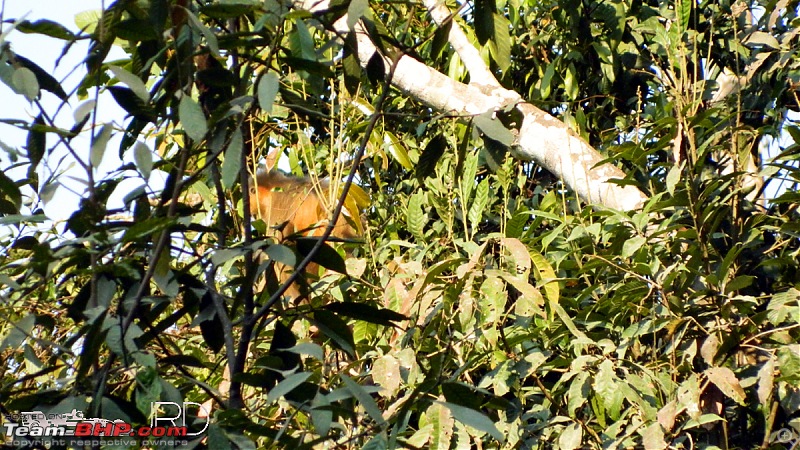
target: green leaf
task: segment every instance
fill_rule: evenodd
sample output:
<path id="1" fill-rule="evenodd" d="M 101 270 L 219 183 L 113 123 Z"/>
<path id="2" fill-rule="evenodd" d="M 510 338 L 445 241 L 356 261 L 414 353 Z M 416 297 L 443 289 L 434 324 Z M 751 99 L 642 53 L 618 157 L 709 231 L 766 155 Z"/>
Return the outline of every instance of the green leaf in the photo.
<path id="1" fill-rule="evenodd" d="M 233 450 L 234 448 L 231 441 L 225 431 L 216 423 L 212 422 L 207 430 L 208 442 L 209 448 L 213 448 L 216 450 Z M 240 450 L 237 446 L 236 450 Z"/>
<path id="2" fill-rule="evenodd" d="M 263 3 L 261 2 L 242 0 L 224 0 L 219 2 L 208 3 L 200 7 L 202 12 L 202 13 L 210 17 L 221 19 L 226 19 L 235 18 L 250 14 Z"/>
<path id="3" fill-rule="evenodd" d="M 780 42 L 771 34 L 766 32 L 760 31 L 754 31 L 746 37 L 743 41 L 744 44 L 749 45 L 761 45 L 775 49 L 780 49 Z"/>
<path id="4" fill-rule="evenodd" d="M 351 0 L 347 12 L 347 23 L 348 29 L 352 30 L 356 24 L 369 10 L 369 4 L 368 0 Z"/>
<path id="5" fill-rule="evenodd" d="M 431 45 L 430 56 L 433 61 L 437 61 L 443 51 L 449 44 L 449 35 L 452 28 L 453 21 L 451 20 L 438 27 L 435 32 Z"/>
<path id="6" fill-rule="evenodd" d="M 77 27 L 85 32 L 90 34 L 94 32 L 102 16 L 103 11 L 99 9 L 91 9 L 93 10 L 88 10 L 77 13 L 74 17 L 74 22 Z"/>
<path id="7" fill-rule="evenodd" d="M 314 312 L 313 322 L 320 330 L 324 335 L 331 339 L 336 346 L 348 353 L 351 357 L 355 357 L 354 342 L 352 332 L 345 321 L 344 321 L 336 315 L 326 310 L 318 310 Z"/>
<path id="8" fill-rule="evenodd" d="M 510 23 L 504 15 L 495 12 L 493 19 L 494 30 L 492 39 L 490 41 L 490 47 L 491 53 L 500 70 L 506 72 L 510 66 L 511 62 L 511 50 L 512 42 L 510 34 Z"/>
<path id="9" fill-rule="evenodd" d="M 488 203 L 489 191 L 489 182 L 488 178 L 484 178 L 478 185 L 473 202 L 468 212 L 468 220 L 473 229 L 473 234 L 478 228 L 483 216 L 484 211 Z"/>
<path id="10" fill-rule="evenodd" d="M 300 343 L 293 346 L 284 350 L 300 355 L 307 355 L 311 356 L 321 362 L 325 361 L 324 360 L 324 352 L 321 346 L 317 344 L 309 342 Z"/>
<path id="11" fill-rule="evenodd" d="M 202 33 L 205 38 L 206 42 L 214 57 L 221 58 L 218 41 L 216 35 L 197 18 L 190 10 L 178 5 L 185 13 L 186 13 L 193 27 Z"/>
<path id="12" fill-rule="evenodd" d="M 484 45 L 494 36 L 495 28 L 494 21 L 495 17 L 495 0 L 474 0 L 474 13 L 475 29 L 476 35 L 480 44 Z"/>
<path id="13" fill-rule="evenodd" d="M 96 104 L 96 100 L 92 99 L 84 102 L 79 105 L 73 112 L 73 117 L 76 124 L 79 124 L 85 121 L 94 109 Z"/>
<path id="14" fill-rule="evenodd" d="M 30 70 L 34 73 L 35 76 L 40 88 L 49 91 L 65 102 L 68 96 L 59 83 L 49 72 L 40 67 L 32 61 L 17 54 L 15 58 L 21 66 Z"/>
<path id="15" fill-rule="evenodd" d="M 184 130 L 189 137 L 195 141 L 200 141 L 205 137 L 207 130 L 207 125 L 205 116 L 199 104 L 188 95 L 184 95 L 180 100 L 179 109 L 179 116 L 183 126 Z"/>
<path id="16" fill-rule="evenodd" d="M 21 192 L 14 182 L 4 172 L 0 172 L 0 215 L 9 215 L 18 214 L 22 199 Z"/>
<path id="17" fill-rule="evenodd" d="M 560 288 L 555 271 L 546 258 L 540 253 L 534 250 L 529 247 L 528 250 L 533 265 L 536 269 L 535 275 L 537 280 L 544 283 L 544 293 L 551 305 L 557 304 L 560 297 Z"/>
<path id="18" fill-rule="evenodd" d="M 393 158 L 406 170 L 412 170 L 412 165 L 405 147 L 399 139 L 390 131 L 384 131 L 384 147 Z"/>
<path id="19" fill-rule="evenodd" d="M 171 268 L 172 256 L 168 249 L 165 249 L 157 260 L 154 272 L 153 273 L 153 280 L 161 292 L 172 299 L 178 295 L 180 286 L 179 285 L 176 278 L 175 273 Z"/>
<path id="20" fill-rule="evenodd" d="M 280 81 L 276 73 L 270 71 L 264 74 L 261 78 L 258 84 L 257 94 L 260 108 L 268 114 L 272 114 L 273 105 L 278 93 L 280 85 Z"/>
<path id="21" fill-rule="evenodd" d="M 385 423 L 380 409 L 374 399 L 360 385 L 343 373 L 340 372 L 339 376 L 347 389 L 358 401 L 364 408 L 366 412 L 378 425 L 383 426 Z"/>
<path id="22" fill-rule="evenodd" d="M 142 176 L 145 180 L 149 180 L 150 175 L 153 167 L 152 151 L 144 144 L 138 141 L 134 145 L 133 151 L 134 161 L 135 164 Z"/>
<path id="23" fill-rule="evenodd" d="M 21 347 L 23 343 L 30 334 L 36 322 L 36 317 L 34 314 L 30 313 L 15 322 L 13 326 L 9 328 L 8 334 L 4 338 L 0 347 L 3 350 L 8 349 L 15 350 Z"/>
<path id="24" fill-rule="evenodd" d="M 344 80 L 346 89 L 351 96 L 357 97 L 358 89 L 360 85 L 362 69 L 359 63 L 357 55 L 357 42 L 355 32 L 349 32 L 345 38 L 345 42 L 343 52 L 342 65 L 344 72 Z"/>
<path id="25" fill-rule="evenodd" d="M 579 94 L 579 77 L 577 71 L 574 64 L 570 63 L 564 75 L 564 86 L 565 92 L 567 99 L 572 100 L 576 100 Z"/>
<path id="26" fill-rule="evenodd" d="M 34 73 L 29 68 L 21 67 L 15 70 L 12 76 L 12 81 L 14 85 L 25 97 L 30 102 L 32 102 L 38 98 L 39 94 L 39 83 Z"/>
<path id="27" fill-rule="evenodd" d="M 96 134 L 91 145 L 90 156 L 90 164 L 96 169 L 102 162 L 107 146 L 108 142 L 110 139 L 113 128 L 110 124 L 104 124 L 99 133 Z"/>
<path id="28" fill-rule="evenodd" d="M 691 15 L 692 7 L 695 1 L 691 0 L 677 0 L 676 8 L 678 13 L 678 20 L 681 33 L 685 32 L 688 28 Z"/>
<path id="29" fill-rule="evenodd" d="M 544 299 L 540 291 L 535 287 L 530 284 L 527 280 L 512 274 L 502 271 L 487 270 L 486 273 L 495 275 L 499 277 L 515 288 L 522 295 L 540 309 L 538 312 L 542 314 L 541 309 L 544 305 Z"/>
<path id="30" fill-rule="evenodd" d="M 425 192 L 417 191 L 410 197 L 408 202 L 406 222 L 409 230 L 417 239 L 422 240 L 424 236 L 424 228 L 428 220 L 427 214 L 424 212 L 422 207 L 425 201 Z"/>
<path id="31" fill-rule="evenodd" d="M 324 394 L 318 393 L 314 398 L 311 403 L 310 415 L 316 431 L 319 435 L 323 436 L 327 435 L 331 427 L 333 416 L 330 403 Z"/>
<path id="32" fill-rule="evenodd" d="M 685 161 L 681 161 L 680 164 L 673 165 L 670 169 L 666 177 L 666 183 L 667 191 L 670 195 L 674 195 L 675 188 L 677 184 L 680 180 L 683 168 Z"/>
<path id="33" fill-rule="evenodd" d="M 128 113 L 136 118 L 140 118 L 154 123 L 156 117 L 155 113 L 148 103 L 145 102 L 129 88 L 121 86 L 110 86 L 106 88 L 112 95 L 117 103 Z M 136 121 L 132 121 L 132 125 Z"/>
<path id="34" fill-rule="evenodd" d="M 228 147 L 225 151 L 221 170 L 222 186 L 229 190 L 236 185 L 241 167 L 241 160 L 243 148 L 243 140 L 241 131 L 238 128 L 233 131 Z"/>
<path id="35" fill-rule="evenodd" d="M 567 392 L 567 409 L 571 416 L 579 408 L 588 401 L 591 388 L 591 384 L 589 381 L 589 372 L 585 371 L 580 371 L 571 381 L 570 386 Z"/>
<path id="36" fill-rule="evenodd" d="M 121 20 L 114 28 L 116 36 L 119 39 L 130 41 L 133 43 L 144 41 L 158 40 L 159 36 L 152 26 L 150 20 L 143 18 L 129 18 L 131 19 Z"/>
<path id="37" fill-rule="evenodd" d="M 583 432 L 581 427 L 577 422 L 573 422 L 566 426 L 559 436 L 558 443 L 558 448 L 561 450 L 572 450 L 580 448 L 583 436 Z"/>
<path id="38" fill-rule="evenodd" d="M 514 214 L 511 218 L 506 224 L 506 237 L 520 239 L 525 231 L 525 226 L 531 218 L 530 212 L 526 211 L 522 211 Z"/>
<path id="39" fill-rule="evenodd" d="M 266 403 L 270 404 L 289 393 L 306 381 L 311 376 L 311 372 L 300 372 L 288 376 L 269 391 L 267 398 Z"/>
<path id="40" fill-rule="evenodd" d="M 315 47 L 314 39 L 304 19 L 305 18 L 297 17 L 294 21 L 294 31 L 290 34 L 289 47 L 291 51 L 291 55 L 296 58 L 312 61 L 316 61 L 317 57 Z"/>
<path id="41" fill-rule="evenodd" d="M 449 409 L 455 419 L 456 420 L 479 431 L 487 433 L 499 441 L 504 441 L 504 435 L 498 429 L 492 420 L 482 413 L 473 409 L 447 402 L 440 402 Z"/>
<path id="42" fill-rule="evenodd" d="M 646 242 L 646 238 L 643 236 L 635 236 L 626 240 L 623 244 L 621 255 L 624 259 L 630 257 L 640 249 Z"/>
<path id="43" fill-rule="evenodd" d="M 800 384 L 800 345 L 796 344 L 792 344 L 788 345 L 784 345 L 779 348 L 777 353 L 778 357 L 778 365 L 780 369 L 780 376 L 778 380 L 789 382 L 796 387 Z"/>
<path id="44" fill-rule="evenodd" d="M 545 72 L 541 80 L 539 89 L 542 100 L 546 100 L 550 96 L 552 84 L 552 79 L 555 73 L 555 60 L 547 65 Z"/>
<path id="45" fill-rule="evenodd" d="M 447 149 L 447 141 L 445 137 L 439 134 L 432 138 L 426 146 L 419 158 L 418 164 L 416 170 L 416 177 L 421 180 L 430 176 L 435 173 L 436 164 L 443 155 Z"/>
<path id="46" fill-rule="evenodd" d="M 731 293 L 749 287 L 756 280 L 756 276 L 746 275 L 741 275 L 743 276 L 738 276 L 733 279 L 725 284 L 725 293 Z"/>
<path id="47" fill-rule="evenodd" d="M 613 392 L 617 390 L 617 379 L 612 361 L 606 359 L 602 361 L 598 368 L 598 371 L 594 378 L 593 386 L 595 391 L 601 398 L 610 400 L 613 396 Z"/>
<path id="48" fill-rule="evenodd" d="M 786 291 L 774 294 L 767 307 L 767 318 L 772 325 L 777 326 L 781 325 L 786 321 L 800 322 L 800 290 L 791 288 Z"/>
<path id="49" fill-rule="evenodd" d="M 492 111 L 488 111 L 474 117 L 474 123 L 486 136 L 506 146 L 511 146 L 514 141 L 514 135 L 503 125 L 501 121 L 493 117 L 495 113 Z"/>
<path id="50" fill-rule="evenodd" d="M 386 73 L 384 61 L 379 52 L 375 52 L 370 58 L 367 64 L 366 68 L 367 76 L 370 82 L 374 86 L 376 86 L 383 82 Z"/>
<path id="51" fill-rule="evenodd" d="M 297 260 L 295 252 L 287 246 L 280 244 L 269 245 L 265 251 L 269 259 L 276 261 L 291 267 L 295 267 L 297 264 Z"/>
<path id="52" fill-rule="evenodd" d="M 446 402 L 438 401 L 431 404 L 425 412 L 427 422 L 432 425 L 432 432 L 430 438 L 430 444 L 427 448 L 433 450 L 449 450 L 454 430 L 454 420 L 449 409 L 443 405 Z"/>
<path id="53" fill-rule="evenodd" d="M 129 87 L 134 94 L 145 103 L 150 101 L 150 95 L 143 81 L 137 76 L 118 66 L 111 65 L 107 66 L 117 79 Z"/>
<path id="54" fill-rule="evenodd" d="M 324 309 L 340 315 L 346 316 L 354 319 L 386 326 L 395 326 L 395 322 L 406 320 L 409 318 L 394 311 L 384 308 L 380 308 L 364 303 L 337 302 L 324 305 Z"/>
<path id="55" fill-rule="evenodd" d="M 363 450 L 388 450 L 389 448 L 388 442 L 386 437 L 383 432 L 382 432 L 369 439 L 371 440 L 360 449 Z"/>
<path id="56" fill-rule="evenodd" d="M 467 155 L 465 162 L 464 160 L 463 174 L 456 174 L 461 176 L 460 184 L 463 200 L 464 204 L 468 203 L 475 185 L 475 180 L 477 175 L 478 163 L 478 153 L 471 153 Z"/>
<path id="57" fill-rule="evenodd" d="M 44 35 L 58 39 L 67 40 L 75 40 L 75 34 L 59 23 L 50 20 L 40 19 L 32 22 L 26 20 L 17 24 L 16 29 L 22 33 L 31 34 L 39 34 Z"/>
<path id="58" fill-rule="evenodd" d="M 0 52 L 0 80 L 10 88 L 15 94 L 22 95 L 22 91 L 16 86 L 13 80 L 13 76 L 16 70 L 10 63 L 7 57 Z"/>
<path id="59" fill-rule="evenodd" d="M 341 255 L 327 243 L 323 243 L 313 258 L 314 262 L 328 269 L 342 274 L 347 275 L 346 266 L 345 262 Z M 296 239 L 297 247 L 298 252 L 304 257 L 308 255 L 316 244 L 321 239 L 318 237 L 302 237 Z"/>
<path id="60" fill-rule="evenodd" d="M 731 266 L 743 250 L 743 246 L 741 242 L 736 242 L 729 250 L 726 254 L 719 266 L 716 272 L 717 279 L 722 280 L 726 279 L 730 275 L 729 272 Z"/>

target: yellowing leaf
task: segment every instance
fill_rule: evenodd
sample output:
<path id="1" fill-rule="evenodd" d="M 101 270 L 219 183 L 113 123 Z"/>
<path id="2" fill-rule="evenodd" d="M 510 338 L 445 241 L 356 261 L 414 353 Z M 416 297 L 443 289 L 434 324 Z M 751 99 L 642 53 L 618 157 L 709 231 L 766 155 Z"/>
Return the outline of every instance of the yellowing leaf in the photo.
<path id="1" fill-rule="evenodd" d="M 560 296 L 560 287 L 554 270 L 545 257 L 537 251 L 530 248 L 528 249 L 533 265 L 536 269 L 534 273 L 537 280 L 543 284 L 544 294 L 551 306 L 558 303 Z"/>
<path id="2" fill-rule="evenodd" d="M 723 394 L 740 404 L 743 405 L 746 397 L 746 395 L 737 377 L 731 369 L 724 367 L 712 367 L 705 370 L 704 373 L 708 379 L 721 390 Z"/>
<path id="3" fill-rule="evenodd" d="M 372 375 L 373 381 L 385 389 L 378 392 L 382 397 L 391 397 L 396 394 L 399 388 L 401 380 L 400 368 L 400 364 L 397 359 L 390 355 L 385 355 L 373 362 Z"/>

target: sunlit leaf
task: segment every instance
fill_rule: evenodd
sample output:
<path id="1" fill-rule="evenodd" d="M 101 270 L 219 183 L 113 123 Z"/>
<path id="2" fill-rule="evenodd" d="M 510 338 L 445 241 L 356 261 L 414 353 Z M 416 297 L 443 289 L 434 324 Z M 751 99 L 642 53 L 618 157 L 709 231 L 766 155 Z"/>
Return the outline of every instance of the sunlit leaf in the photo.
<path id="1" fill-rule="evenodd" d="M 271 113 L 273 108 L 273 104 L 278 93 L 280 85 L 280 81 L 278 77 L 275 73 L 270 71 L 264 74 L 261 78 L 258 84 L 258 99 L 260 108 L 268 113 Z"/>
<path id="2" fill-rule="evenodd" d="M 148 102 L 150 98 L 149 93 L 143 81 L 137 76 L 118 66 L 110 65 L 108 67 L 117 79 L 128 86 L 134 94 L 144 102 Z"/>
<path id="3" fill-rule="evenodd" d="M 148 181 L 153 167 L 153 156 L 151 150 L 144 144 L 137 141 L 133 148 L 134 161 L 143 178 Z"/>
<path id="4" fill-rule="evenodd" d="M 39 95 L 39 83 L 34 73 L 26 67 L 16 68 L 12 77 L 12 80 L 17 89 L 19 89 L 29 102 L 37 99 Z"/>
<path id="5" fill-rule="evenodd" d="M 498 430 L 493 421 L 484 414 L 473 409 L 447 402 L 441 402 L 452 414 L 456 420 L 477 430 L 487 433 L 497 440 L 502 442 L 506 439 L 503 434 Z"/>
<path id="6" fill-rule="evenodd" d="M 104 157 L 108 142 L 110 139 L 113 128 L 110 124 L 105 124 L 95 136 L 90 148 L 90 162 L 95 169 L 100 165 Z"/>
<path id="7" fill-rule="evenodd" d="M 191 138 L 196 141 L 201 141 L 205 136 L 207 129 L 206 119 L 201 107 L 197 102 L 188 95 L 184 95 L 180 100 L 179 109 L 179 116 L 185 132 Z"/>
<path id="8" fill-rule="evenodd" d="M 723 367 L 710 367 L 703 372 L 708 378 L 715 385 L 728 397 L 741 404 L 745 401 L 746 395 L 737 377 L 729 368 Z"/>
<path id="9" fill-rule="evenodd" d="M 269 404 L 289 393 L 308 379 L 312 374 L 309 372 L 300 372 L 288 376 L 269 391 L 266 401 Z"/>
<path id="10" fill-rule="evenodd" d="M 369 9 L 369 4 L 368 0 L 351 0 L 347 12 L 347 24 L 348 28 L 352 30 L 356 23 L 366 14 Z"/>

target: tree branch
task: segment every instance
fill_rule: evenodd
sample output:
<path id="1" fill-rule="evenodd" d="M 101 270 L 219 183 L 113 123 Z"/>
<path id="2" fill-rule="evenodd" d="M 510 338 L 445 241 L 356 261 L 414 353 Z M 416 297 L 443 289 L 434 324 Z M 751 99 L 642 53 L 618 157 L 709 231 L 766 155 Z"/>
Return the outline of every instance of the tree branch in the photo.
<path id="1" fill-rule="evenodd" d="M 397 63 L 392 83 L 398 89 L 440 111 L 455 115 L 472 116 L 514 107 L 522 113 L 523 119 L 519 127 L 516 139 L 510 149 L 515 158 L 528 161 L 535 161 L 557 176 L 585 202 L 622 210 L 633 210 L 641 207 L 648 198 L 635 187 L 615 184 L 612 180 L 625 178 L 625 173 L 614 165 L 600 162 L 605 158 L 565 124 L 544 111 L 524 101 L 518 93 L 504 88 L 498 84 L 490 85 L 466 84 L 456 81 L 413 58 L 403 55 Z M 364 68 L 376 52 L 382 57 L 387 68 L 392 61 L 389 56 L 380 54 L 360 21 L 352 29 L 356 37 L 359 62 Z M 329 1 L 304 0 L 298 2 L 298 6 L 312 12 L 326 11 Z M 470 61 L 471 67 L 484 80 L 483 70 L 476 68 L 476 60 L 458 40 L 467 38 L 462 33 L 460 38 L 457 31 L 453 38 Z M 333 24 L 333 29 L 344 35 L 350 31 L 346 15 Z"/>
<path id="2" fill-rule="evenodd" d="M 450 29 L 448 39 L 449 42 L 461 59 L 470 75 L 470 82 L 477 84 L 490 86 L 500 88 L 500 84 L 494 75 L 489 69 L 478 50 L 469 40 L 461 27 L 455 18 L 459 11 L 451 12 L 441 0 L 422 0 L 437 25 L 441 27 L 450 24 Z"/>

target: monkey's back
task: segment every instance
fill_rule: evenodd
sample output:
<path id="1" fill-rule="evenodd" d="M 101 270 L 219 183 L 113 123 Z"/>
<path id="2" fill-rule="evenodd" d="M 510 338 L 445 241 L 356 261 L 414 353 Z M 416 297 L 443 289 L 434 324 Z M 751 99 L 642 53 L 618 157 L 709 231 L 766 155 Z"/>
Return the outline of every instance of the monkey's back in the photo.
<path id="1" fill-rule="evenodd" d="M 257 173 L 256 180 L 256 187 L 250 189 L 250 206 L 251 214 L 263 220 L 271 230 L 282 229 L 283 236 L 299 233 L 309 236 L 322 235 L 332 212 L 325 206 L 325 202 L 321 200 L 320 195 L 328 196 L 329 188 L 328 180 L 323 180 L 315 184 L 311 179 L 299 177 L 288 176 L 278 171 L 262 172 Z M 356 233 L 341 214 L 333 231 L 334 236 L 344 238 L 356 237 Z"/>

